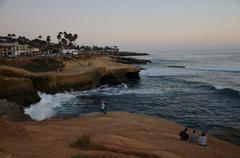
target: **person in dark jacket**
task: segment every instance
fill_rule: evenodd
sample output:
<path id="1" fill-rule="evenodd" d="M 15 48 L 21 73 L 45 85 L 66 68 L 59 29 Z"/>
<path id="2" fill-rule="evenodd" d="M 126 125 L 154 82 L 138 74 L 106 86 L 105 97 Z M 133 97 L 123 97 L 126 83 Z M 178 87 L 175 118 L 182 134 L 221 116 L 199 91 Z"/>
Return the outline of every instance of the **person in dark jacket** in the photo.
<path id="1" fill-rule="evenodd" d="M 187 133 L 188 129 L 189 128 L 185 128 L 184 130 L 179 133 L 180 139 L 186 141 L 189 139 L 189 134 Z"/>

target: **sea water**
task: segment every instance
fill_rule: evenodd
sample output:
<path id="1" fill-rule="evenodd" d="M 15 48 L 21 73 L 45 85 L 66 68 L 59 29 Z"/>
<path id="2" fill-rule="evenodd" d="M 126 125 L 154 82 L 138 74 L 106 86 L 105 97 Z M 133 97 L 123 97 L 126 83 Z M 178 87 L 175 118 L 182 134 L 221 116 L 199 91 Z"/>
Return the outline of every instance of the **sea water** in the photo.
<path id="1" fill-rule="evenodd" d="M 77 117 L 90 112 L 99 112 L 101 105 L 101 98 L 104 97 L 108 103 L 108 111 L 124 111 L 155 116 L 171 120 L 188 127 L 206 131 L 219 127 L 228 127 L 236 129 L 240 129 L 240 50 L 207 50 L 189 51 L 162 51 L 156 52 L 145 58 L 152 60 L 152 63 L 145 65 L 139 65 L 145 69 L 140 73 L 141 81 L 130 81 L 126 84 L 113 86 L 105 85 L 96 89 L 92 90 L 78 92 L 62 93 L 51 95 L 40 93 L 41 101 L 33 105 L 29 108 L 25 109 L 25 113 L 29 114 L 33 119 L 40 120 L 53 117 Z"/>

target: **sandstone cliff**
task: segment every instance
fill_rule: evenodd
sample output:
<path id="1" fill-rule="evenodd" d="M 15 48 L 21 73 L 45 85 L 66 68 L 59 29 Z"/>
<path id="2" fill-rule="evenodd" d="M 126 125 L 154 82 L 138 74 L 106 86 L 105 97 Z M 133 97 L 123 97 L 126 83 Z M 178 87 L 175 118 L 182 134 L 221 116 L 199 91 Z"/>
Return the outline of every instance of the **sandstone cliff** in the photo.
<path id="1" fill-rule="evenodd" d="M 39 122 L 35 122 L 29 121 L 16 124 L 8 123 L 5 121 L 0 121 L 0 140 L 1 148 L 6 152 L 17 158 L 43 158 L 70 158 L 74 156 L 78 157 L 101 158 L 171 158 L 239 158 L 240 152 L 240 147 L 231 144 L 217 139 L 207 134 L 208 143 L 208 147 L 202 147 L 197 144 L 194 144 L 180 140 L 178 134 L 184 127 L 172 122 L 162 119 L 148 116 L 132 114 L 123 112 L 108 113 L 106 117 L 105 117 L 98 113 L 89 114 L 80 118 L 59 120 L 60 119 L 47 120 Z M 77 141 L 80 142 L 74 146 L 72 144 Z M 200 135 L 200 130 L 196 132 Z M 3 133 L 4 137 L 1 137 L 1 133 Z"/>
<path id="2" fill-rule="evenodd" d="M 54 94 L 54 93 L 66 91 L 79 90 L 93 89 L 103 84 L 119 84 L 125 82 L 129 79 L 138 78 L 139 69 L 133 66 L 128 65 L 124 64 L 121 64 L 111 61 L 111 59 L 104 57 L 95 59 L 81 60 L 70 61 L 64 62 L 65 66 L 64 68 L 54 72 L 39 73 L 34 75 L 32 78 L 33 83 L 37 89 L 43 92 Z"/>
<path id="3" fill-rule="evenodd" d="M 9 102 L 6 100 L 0 100 L 0 118 L 4 119 L 8 121 L 14 122 L 22 120 L 31 120 L 30 116 L 29 116 L 25 114 L 24 114 L 22 110 L 23 110 L 21 106 L 13 102 Z"/>
<path id="4" fill-rule="evenodd" d="M 13 101 L 18 104 L 21 105 L 27 106 L 34 103 L 38 102 L 40 99 L 37 92 L 37 89 L 33 86 L 32 81 L 31 79 L 25 78 L 7 77 L 1 76 L 0 74 L 0 99 L 6 99 L 9 101 Z"/>
<path id="5" fill-rule="evenodd" d="M 13 101 L 18 104 L 22 106 L 28 106 L 39 101 L 40 99 L 38 94 L 38 90 L 39 91 L 52 94 L 60 92 L 68 91 L 83 90 L 92 89 L 104 84 L 119 84 L 125 82 L 130 79 L 139 79 L 139 73 L 140 69 L 136 67 L 129 65 L 125 64 L 117 63 L 106 57 L 96 57 L 98 58 L 78 59 L 57 59 L 57 61 L 53 62 L 53 59 L 39 62 L 39 60 L 23 59 L 23 61 L 19 61 L 20 59 L 14 59 L 18 61 L 15 62 L 13 60 L 2 62 L 7 65 L 0 65 L 0 99 L 6 99 L 9 101 Z M 36 72 L 36 64 L 39 69 L 40 72 Z M 48 67 L 52 68 L 48 71 L 45 71 Z M 56 63 L 58 65 L 50 65 Z M 37 61 L 37 64 L 33 63 Z M 52 63 L 47 63 L 50 61 Z M 47 64 L 48 66 L 44 65 Z M 1 113 L 1 107 L 0 110 Z"/>

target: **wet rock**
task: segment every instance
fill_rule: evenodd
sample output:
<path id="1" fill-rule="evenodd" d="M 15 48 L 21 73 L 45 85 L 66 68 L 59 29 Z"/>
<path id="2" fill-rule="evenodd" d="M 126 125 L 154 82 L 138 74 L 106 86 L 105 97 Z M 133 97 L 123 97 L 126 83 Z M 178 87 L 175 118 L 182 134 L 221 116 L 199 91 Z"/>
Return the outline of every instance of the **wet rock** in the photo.
<path id="1" fill-rule="evenodd" d="M 151 63 L 151 61 L 150 60 L 142 59 L 132 58 L 120 57 L 112 56 L 114 57 L 110 57 L 115 61 L 120 63 L 131 64 L 144 64 Z"/>
<path id="2" fill-rule="evenodd" d="M 219 127 L 211 129 L 208 133 L 218 138 L 232 143 L 236 145 L 240 146 L 240 130 L 239 128 L 225 127 Z"/>
<path id="3" fill-rule="evenodd" d="M 5 119 L 5 120 L 13 122 L 27 120 L 31 120 L 30 116 L 25 114 L 24 114 L 23 110 L 21 106 L 13 102 L 9 102 L 6 100 L 0 100 L 0 118 Z"/>

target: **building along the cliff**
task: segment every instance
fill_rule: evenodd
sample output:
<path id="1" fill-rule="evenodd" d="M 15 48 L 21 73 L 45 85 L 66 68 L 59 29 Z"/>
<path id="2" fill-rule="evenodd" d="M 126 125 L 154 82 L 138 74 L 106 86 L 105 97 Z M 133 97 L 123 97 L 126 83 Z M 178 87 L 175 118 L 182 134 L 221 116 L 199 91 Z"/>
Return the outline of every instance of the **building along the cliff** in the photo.
<path id="1" fill-rule="evenodd" d="M 16 43 L 0 43 L 0 56 L 16 56 L 23 55 L 21 56 L 30 55 L 36 55 L 40 53 L 40 49 L 38 48 L 30 47 L 27 45 L 23 45 Z"/>

